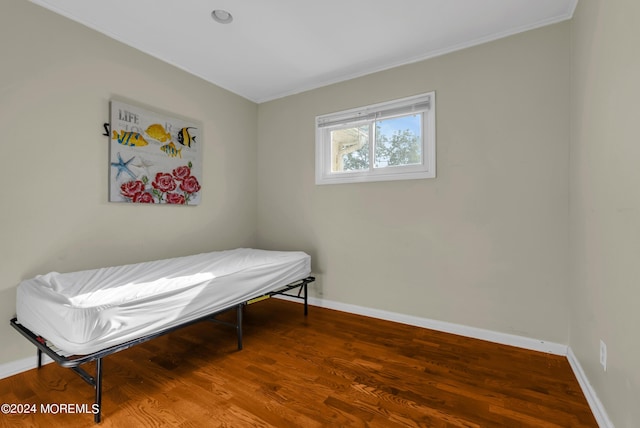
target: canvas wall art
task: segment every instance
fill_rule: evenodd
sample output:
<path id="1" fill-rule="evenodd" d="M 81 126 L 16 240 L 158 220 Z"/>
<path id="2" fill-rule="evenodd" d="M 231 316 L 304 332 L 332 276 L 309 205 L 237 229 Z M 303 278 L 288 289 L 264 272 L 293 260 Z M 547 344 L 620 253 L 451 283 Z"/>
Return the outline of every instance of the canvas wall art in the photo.
<path id="1" fill-rule="evenodd" d="M 114 202 L 155 204 L 198 205 L 201 199 L 202 168 L 201 153 L 202 146 L 201 135 L 201 124 L 155 112 L 112 99 L 110 118 L 110 176 L 109 201 Z"/>

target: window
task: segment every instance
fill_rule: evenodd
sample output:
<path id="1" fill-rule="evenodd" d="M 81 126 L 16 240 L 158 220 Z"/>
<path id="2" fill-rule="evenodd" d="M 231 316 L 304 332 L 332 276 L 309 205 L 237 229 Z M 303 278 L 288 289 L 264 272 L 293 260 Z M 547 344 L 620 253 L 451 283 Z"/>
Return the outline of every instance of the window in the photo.
<path id="1" fill-rule="evenodd" d="M 435 92 L 402 99 L 324 115 L 316 117 L 316 184 L 323 184 L 427 178 L 435 178 Z"/>

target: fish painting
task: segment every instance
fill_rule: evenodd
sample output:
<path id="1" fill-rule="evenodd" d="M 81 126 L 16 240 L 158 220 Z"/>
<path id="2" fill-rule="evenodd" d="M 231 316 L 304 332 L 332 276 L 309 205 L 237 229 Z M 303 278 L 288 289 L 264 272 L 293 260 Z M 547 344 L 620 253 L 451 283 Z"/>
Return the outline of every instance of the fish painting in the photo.
<path id="1" fill-rule="evenodd" d="M 177 139 L 179 143 L 185 146 L 190 147 L 191 147 L 192 143 L 196 143 L 195 138 L 197 138 L 189 133 L 189 129 L 196 129 L 198 128 L 190 127 L 184 127 L 186 128 L 181 128 L 177 135 Z"/>
<path id="2" fill-rule="evenodd" d="M 171 157 L 178 157 L 182 158 L 182 157 L 181 153 L 182 149 L 176 149 L 175 143 L 171 142 L 170 143 L 160 147 L 160 151 L 161 150 Z"/>
<path id="3" fill-rule="evenodd" d="M 165 128 L 160 124 L 152 124 L 145 130 L 146 134 L 153 139 L 157 140 L 161 142 L 164 142 L 171 139 L 171 134 L 165 130 Z"/>
<path id="4" fill-rule="evenodd" d="M 113 135 L 112 139 L 117 140 L 119 144 L 126 146 L 139 147 L 148 145 L 148 143 L 140 133 L 135 132 L 131 131 L 127 131 L 121 130 L 119 136 L 116 131 L 113 131 Z"/>

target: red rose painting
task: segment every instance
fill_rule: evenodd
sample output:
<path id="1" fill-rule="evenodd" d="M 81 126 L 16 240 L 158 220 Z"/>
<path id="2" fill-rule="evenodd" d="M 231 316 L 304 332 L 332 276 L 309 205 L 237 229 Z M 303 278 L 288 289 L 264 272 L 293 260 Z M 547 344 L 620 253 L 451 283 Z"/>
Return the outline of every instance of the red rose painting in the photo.
<path id="1" fill-rule="evenodd" d="M 180 166 L 172 171 L 172 173 L 158 172 L 155 177 L 154 181 L 149 184 L 149 180 L 147 176 L 143 176 L 141 180 L 133 180 L 123 183 L 120 187 L 120 194 L 125 200 L 135 203 L 152 203 L 180 205 L 188 205 L 191 199 L 202 189 L 196 177 L 191 175 L 191 164 L 188 165 Z M 175 192 L 178 187 L 181 192 Z"/>
<path id="2" fill-rule="evenodd" d="M 180 189 L 184 191 L 185 193 L 189 193 L 190 194 L 198 192 L 200 190 L 200 186 L 197 179 L 193 176 L 188 176 L 190 177 L 185 178 L 180 185 Z"/>
<path id="3" fill-rule="evenodd" d="M 180 166 L 172 171 L 172 175 L 178 180 L 180 181 L 188 177 L 191 173 L 191 169 L 187 166 Z"/>
<path id="4" fill-rule="evenodd" d="M 145 188 L 145 184 L 141 181 L 138 180 L 134 181 L 130 181 L 122 184 L 121 189 L 121 193 L 124 197 L 133 199 L 136 194 L 144 192 Z"/>
<path id="5" fill-rule="evenodd" d="M 156 178 L 152 184 L 153 188 L 158 190 L 160 192 L 165 193 L 174 190 L 177 186 L 172 175 L 170 174 L 160 172 L 156 174 Z"/>
<path id="6" fill-rule="evenodd" d="M 166 195 L 165 203 L 170 204 L 185 204 L 186 201 L 184 195 L 176 193 L 170 193 Z"/>

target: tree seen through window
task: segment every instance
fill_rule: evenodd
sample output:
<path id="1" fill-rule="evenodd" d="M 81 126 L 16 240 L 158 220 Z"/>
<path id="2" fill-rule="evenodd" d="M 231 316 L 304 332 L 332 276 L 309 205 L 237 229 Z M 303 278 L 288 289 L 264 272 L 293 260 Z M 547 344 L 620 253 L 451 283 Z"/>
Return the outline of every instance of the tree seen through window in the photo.
<path id="1" fill-rule="evenodd" d="M 379 168 L 420 164 L 422 160 L 422 146 L 420 138 L 421 123 L 419 115 L 411 115 L 379 121 L 375 122 L 374 168 Z M 341 141 L 342 145 L 337 145 L 341 151 L 334 152 L 336 159 L 333 171 L 354 171 L 370 169 L 370 152 L 368 142 L 368 126 L 358 128 L 350 128 L 334 131 L 334 141 Z"/>

